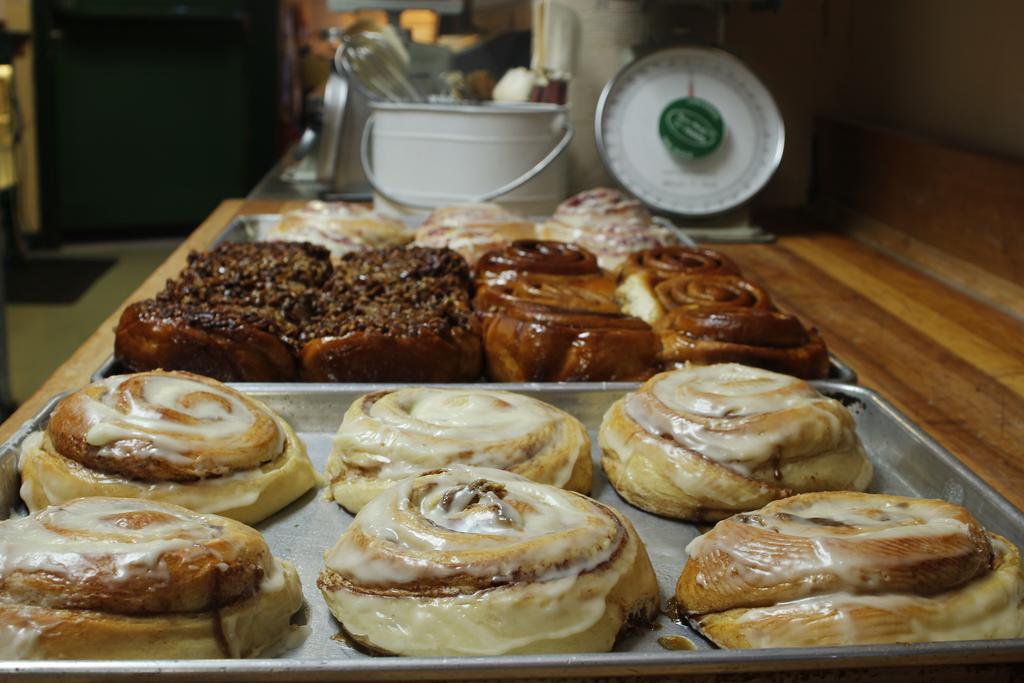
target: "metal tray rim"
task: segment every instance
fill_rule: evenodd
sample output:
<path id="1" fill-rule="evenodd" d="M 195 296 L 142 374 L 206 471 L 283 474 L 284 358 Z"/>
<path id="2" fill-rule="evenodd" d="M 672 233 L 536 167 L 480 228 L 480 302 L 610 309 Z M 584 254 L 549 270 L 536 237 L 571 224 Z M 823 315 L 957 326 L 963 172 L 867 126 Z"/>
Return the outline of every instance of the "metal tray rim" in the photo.
<path id="1" fill-rule="evenodd" d="M 503 675 L 515 677 L 545 674 L 553 676 L 611 675 L 674 673 L 715 673 L 841 667 L 905 666 L 926 664 L 1024 661 L 1024 639 L 997 640 L 756 650 L 709 650 L 655 653 L 587 653 L 572 655 L 513 655 L 501 657 L 439 657 L 296 660 L 274 659 L 176 661 L 172 660 L 98 661 L 0 661 L 0 675 L 20 673 L 44 676 L 52 675 L 131 676 L 146 673 L 159 673 L 181 678 L 216 674 L 218 678 L 252 679 L 284 675 L 312 680 L 341 677 L 378 678 L 471 677 Z M 964 479 L 986 491 L 991 501 L 1012 523 L 1024 527 L 1024 513 L 938 443 L 875 390 L 833 381 L 816 381 L 811 383 L 820 390 L 833 390 L 873 402 Z M 302 384 L 253 383 L 232 385 L 257 397 L 270 393 L 312 393 L 346 394 L 406 386 L 402 384 Z M 0 446 L 0 453 L 14 448 L 31 431 L 40 427 L 63 393 L 52 398 L 38 413 Z M 577 384 L 550 385 L 537 383 L 530 385 L 499 385 L 492 387 L 549 393 L 587 393 L 596 388 Z M 634 383 L 605 383 L 604 390 L 628 390 Z M 480 384 L 434 385 L 473 388 Z"/>
<path id="2" fill-rule="evenodd" d="M 594 653 L 578 655 L 516 655 L 497 658 L 487 657 L 381 657 L 356 660 L 310 660 L 258 659 L 222 660 L 103 660 L 0 662 L 0 674 L 79 675 L 124 677 L 152 673 L 178 678 L 188 678 L 216 674 L 218 679 L 256 680 L 288 675 L 292 681 L 298 673 L 306 680 L 337 680 L 339 675 L 362 679 L 422 679 L 427 672 L 430 679 L 488 677 L 532 677 L 542 674 L 578 677 L 589 674 L 607 676 L 610 671 L 620 671 L 620 675 L 649 675 L 661 673 L 733 673 L 835 668 L 937 666 L 962 661 L 962 655 L 977 655 L 969 663 L 992 663 L 1024 661 L 1024 639 L 995 641 L 956 641 L 907 645 L 873 645 L 814 648 L 787 648 L 756 650 L 719 650 L 648 654 Z M 343 669 L 335 666 L 344 661 Z"/>
<path id="3" fill-rule="evenodd" d="M 507 387 L 558 388 L 574 385 L 595 390 L 606 388 L 613 389 L 638 386 L 641 382 L 550 382 L 498 383 L 479 381 L 472 386 L 498 388 Z M 856 387 L 858 383 L 858 375 L 849 365 L 829 352 L 830 366 L 840 376 L 817 380 L 808 380 L 812 382 L 833 382 Z M 276 383 L 254 382 L 237 382 L 230 384 L 246 387 L 267 384 L 276 388 L 315 387 L 330 386 L 330 383 L 320 383 L 286 382 Z M 94 382 L 111 376 L 111 372 L 116 363 L 113 352 L 104 359 L 100 365 L 90 376 L 89 381 Z M 359 386 L 371 386 L 370 382 Z M 402 384 L 408 385 L 413 383 L 406 382 Z"/>

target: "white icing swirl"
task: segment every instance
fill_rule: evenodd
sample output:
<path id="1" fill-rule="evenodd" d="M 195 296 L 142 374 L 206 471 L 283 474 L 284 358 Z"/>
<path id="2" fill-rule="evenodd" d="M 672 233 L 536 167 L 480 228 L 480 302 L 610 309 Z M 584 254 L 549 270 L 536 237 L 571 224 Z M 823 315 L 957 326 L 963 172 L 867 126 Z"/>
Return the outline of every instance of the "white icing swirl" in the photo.
<path id="1" fill-rule="evenodd" d="M 767 586 L 799 581 L 825 572 L 836 575 L 850 590 L 871 591 L 881 588 L 888 572 L 935 560 L 935 553 L 944 550 L 954 556 L 971 554 L 977 547 L 970 525 L 959 514 L 962 509 L 936 501 L 897 497 L 850 494 L 834 494 L 830 496 L 807 497 L 801 496 L 769 505 L 761 511 L 736 516 L 728 522 L 746 524 L 771 536 L 766 539 L 752 534 L 738 541 L 731 534 L 711 532 L 696 538 L 685 548 L 688 556 L 707 556 L 715 552 L 731 557 L 736 574 L 753 586 Z"/>
<path id="2" fill-rule="evenodd" d="M 595 255 L 601 268 L 608 270 L 614 270 L 621 266 L 631 253 L 657 247 L 678 244 L 679 240 L 673 231 L 649 221 L 612 219 L 606 218 L 598 221 L 584 220 L 571 221 L 565 218 L 558 218 L 547 222 L 539 229 L 542 237 L 559 241 L 576 243 Z"/>
<path id="3" fill-rule="evenodd" d="M 334 256 L 369 249 L 401 245 L 413 237 L 402 221 L 383 216 L 364 206 L 342 202 L 330 202 L 312 201 L 301 209 L 286 213 L 280 222 L 267 233 L 266 239 L 272 241 L 297 241 L 313 243 L 329 249 Z"/>
<path id="4" fill-rule="evenodd" d="M 455 227 L 462 227 L 473 223 L 515 221 L 519 217 L 494 203 L 464 203 L 439 208 L 434 210 L 427 218 L 421 226 L 425 228 L 438 226 Z"/>
<path id="5" fill-rule="evenodd" d="M 563 202 L 557 207 L 553 217 L 557 219 L 575 224 L 592 224 L 611 220 L 618 221 L 630 221 L 640 223 L 649 223 L 651 219 L 649 211 L 640 201 L 614 189 L 598 187 L 577 194 Z"/>
<path id="6" fill-rule="evenodd" d="M 649 391 L 632 393 L 625 398 L 625 409 L 628 415 L 651 434 L 667 438 L 745 476 L 758 467 L 767 463 L 792 444 L 802 441 L 813 443 L 818 452 L 857 441 L 853 421 L 837 401 L 823 396 L 802 380 L 781 374 L 737 364 L 719 364 L 708 366 L 693 366 L 660 375 L 649 384 Z"/>
<path id="7" fill-rule="evenodd" d="M 1016 638 L 1024 637 L 1024 610 L 1020 607 L 1024 592 L 1024 581 L 1021 576 L 1018 552 L 993 535 L 992 542 L 995 552 L 992 570 L 968 583 L 948 591 L 932 595 L 891 594 L 869 595 L 838 592 L 745 610 L 735 620 L 732 630 L 742 633 L 748 646 L 761 648 L 842 645 L 896 642 L 937 642 L 941 641 Z M 714 632 L 715 616 L 707 618 Z"/>
<path id="8" fill-rule="evenodd" d="M 153 458 L 193 469 L 199 474 L 222 474 L 228 471 L 253 467 L 278 455 L 283 449 L 285 438 L 274 417 L 236 391 L 211 380 L 201 381 L 188 375 L 156 372 L 112 377 L 99 382 L 100 392 L 91 391 L 93 385 L 69 398 L 81 412 L 85 428 L 85 441 L 98 449 L 97 456 L 114 460 L 133 457 Z"/>
<path id="9" fill-rule="evenodd" d="M 398 585 L 470 575 L 499 585 L 525 573 L 534 581 L 548 581 L 589 571 L 607 561 L 624 541 L 625 531 L 615 515 L 598 503 L 575 494 L 495 469 L 456 466 L 400 482 L 365 506 L 336 545 L 325 556 L 327 567 L 343 576 L 367 585 Z"/>
<path id="10" fill-rule="evenodd" d="M 0 582 L 15 572 L 43 572 L 67 576 L 71 581 L 76 577 L 102 575 L 105 581 L 114 583 L 143 575 L 158 577 L 167 574 L 161 560 L 166 553 L 188 549 L 195 554 L 206 556 L 217 553 L 206 542 L 221 538 L 220 528 L 208 518 L 177 507 L 130 499 L 82 498 L 63 505 L 53 506 L 33 516 L 0 523 Z M 154 512 L 160 513 L 140 527 L 125 521 L 134 514 L 148 515 Z"/>
<path id="11" fill-rule="evenodd" d="M 462 225 L 441 224 L 437 225 L 424 225 L 417 231 L 413 246 L 433 248 L 448 248 L 458 252 L 472 267 L 485 252 L 501 248 L 512 240 L 534 237 L 534 227 L 532 223 L 524 222 L 481 222 Z"/>
<path id="12" fill-rule="evenodd" d="M 336 436 L 325 472 L 331 480 L 331 497 L 353 513 L 399 480 L 452 464 L 493 467 L 512 471 L 535 481 L 582 492 L 590 491 L 592 472 L 589 437 L 585 427 L 568 413 L 532 398 L 508 392 L 477 389 L 443 389 L 414 387 L 377 393 L 359 398 L 348 410 Z"/>
<path id="13" fill-rule="evenodd" d="M 511 392 L 470 389 L 409 388 L 361 399 L 347 414 L 334 440 L 335 448 L 345 462 L 359 466 L 379 468 L 379 477 L 397 479 L 458 461 L 467 465 L 508 468 L 535 455 L 576 425 L 572 417 L 543 402 Z M 568 453 L 553 484 L 562 485 L 567 481 L 580 448 L 576 448 Z"/>
<path id="14" fill-rule="evenodd" d="M 480 655 L 509 653 L 607 651 L 628 619 L 650 619 L 657 605 L 656 578 L 645 551 L 631 526 L 619 513 L 585 497 L 494 469 L 453 466 L 398 483 L 365 506 L 326 557 L 326 566 L 317 582 L 332 612 L 355 639 L 386 652 L 413 655 Z"/>

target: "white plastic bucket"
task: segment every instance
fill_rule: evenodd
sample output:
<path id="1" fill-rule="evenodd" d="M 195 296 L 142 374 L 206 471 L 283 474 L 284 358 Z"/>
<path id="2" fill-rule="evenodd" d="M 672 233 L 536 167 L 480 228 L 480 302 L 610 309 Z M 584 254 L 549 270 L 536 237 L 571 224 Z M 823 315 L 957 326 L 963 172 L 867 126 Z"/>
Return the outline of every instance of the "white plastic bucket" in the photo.
<path id="1" fill-rule="evenodd" d="M 375 190 L 375 205 L 402 213 L 418 212 L 456 203 L 494 201 L 515 212 L 526 215 L 549 215 L 567 194 L 567 155 L 563 154 L 573 134 L 565 106 L 544 104 L 498 105 L 460 105 L 375 102 L 363 133 L 362 156 L 365 174 Z"/>

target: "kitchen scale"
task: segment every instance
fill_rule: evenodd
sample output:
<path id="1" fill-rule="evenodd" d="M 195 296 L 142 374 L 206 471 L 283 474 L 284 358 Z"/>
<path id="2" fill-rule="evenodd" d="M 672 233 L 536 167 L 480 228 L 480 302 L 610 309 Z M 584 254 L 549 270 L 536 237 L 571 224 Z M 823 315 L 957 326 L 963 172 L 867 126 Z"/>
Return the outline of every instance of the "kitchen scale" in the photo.
<path id="1" fill-rule="evenodd" d="M 784 123 L 770 92 L 736 56 L 717 48 L 678 45 L 648 53 L 627 65 L 604 87 L 596 109 L 595 132 L 598 150 L 608 171 L 622 186 L 653 209 L 677 216 L 683 228 L 700 239 L 758 241 L 766 234 L 750 225 L 746 204 L 768 182 L 780 163 L 784 146 Z"/>

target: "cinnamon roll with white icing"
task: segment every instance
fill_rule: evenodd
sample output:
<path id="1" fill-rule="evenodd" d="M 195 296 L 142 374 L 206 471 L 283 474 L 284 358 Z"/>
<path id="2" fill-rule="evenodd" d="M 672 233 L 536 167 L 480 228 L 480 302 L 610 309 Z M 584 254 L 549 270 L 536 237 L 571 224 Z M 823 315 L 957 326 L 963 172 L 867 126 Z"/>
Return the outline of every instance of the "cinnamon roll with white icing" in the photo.
<path id="1" fill-rule="evenodd" d="M 606 221 L 648 223 L 652 222 L 650 213 L 642 202 L 616 189 L 601 187 L 596 187 L 576 194 L 562 202 L 556 209 L 553 218 L 570 225 L 583 225 Z"/>
<path id="2" fill-rule="evenodd" d="M 508 222 L 483 222 L 464 225 L 423 225 L 417 230 L 414 245 L 419 247 L 440 248 L 448 248 L 460 254 L 472 268 L 486 252 L 502 248 L 511 241 L 533 238 L 535 233 L 534 224 L 526 221 L 512 221 Z"/>
<path id="3" fill-rule="evenodd" d="M 821 646 L 1024 637 L 1024 582 L 1019 551 L 1003 537 L 987 532 L 964 508 L 944 501 L 848 492 L 807 493 L 771 503 L 754 512 L 736 515 L 722 522 L 687 546 L 688 560 L 676 587 L 679 606 L 715 643 L 728 648 Z"/>
<path id="4" fill-rule="evenodd" d="M 472 268 L 479 258 L 488 251 L 499 249 L 514 240 L 535 238 L 536 229 L 533 223 L 494 204 L 459 204 L 439 208 L 433 211 L 416 231 L 414 245 L 433 248 L 449 248 L 459 253 Z"/>
<path id="5" fill-rule="evenodd" d="M 532 481 L 508 472 L 486 468 L 454 466 L 402 481 L 368 503 L 325 557 L 326 565 L 317 582 L 332 613 L 355 641 L 377 652 L 410 655 L 481 655 L 607 651 L 627 626 L 651 621 L 658 611 L 658 593 L 655 575 L 643 544 L 624 515 L 582 495 Z"/>
<path id="6" fill-rule="evenodd" d="M 481 223 L 492 223 L 515 222 L 523 218 L 494 203 L 458 203 L 437 208 L 432 211 L 422 223 L 420 227 L 463 227 L 470 224 Z"/>
<path id="7" fill-rule="evenodd" d="M 135 497 L 178 504 L 199 512 L 217 513 L 248 523 L 256 523 L 290 503 L 315 485 L 317 479 L 304 447 L 290 426 L 261 403 L 215 380 L 189 373 L 157 371 L 111 377 L 94 383 L 66 397 L 54 409 L 46 429 L 28 436 L 23 444 L 19 467 L 22 479 L 21 496 L 32 512 L 82 496 Z"/>
<path id="8" fill-rule="evenodd" d="M 585 428 L 576 418 L 542 401 L 511 392 L 479 389 L 448 389 L 423 387 L 381 391 L 359 397 L 346 411 L 325 470 L 331 481 L 330 493 L 337 502 L 353 513 L 399 480 L 455 463 L 509 470 L 539 482 L 584 493 L 590 492 L 592 472 L 589 437 Z"/>
<path id="9" fill-rule="evenodd" d="M 577 194 L 561 203 L 550 220 L 538 226 L 537 231 L 541 239 L 578 243 L 597 256 L 600 266 L 606 270 L 614 270 L 620 267 L 632 252 L 679 243 L 679 239 L 672 229 L 655 223 L 646 207 L 638 200 L 613 189 L 597 187 Z"/>
<path id="10" fill-rule="evenodd" d="M 383 215 L 364 205 L 346 202 L 327 202 L 313 200 L 300 209 L 285 213 L 278 224 L 271 228 L 265 238 L 270 241 L 308 242 L 327 248 L 335 258 L 344 254 L 372 249 L 400 246 L 412 240 L 413 234 L 401 220 Z"/>
<path id="11" fill-rule="evenodd" d="M 874 470 L 856 433 L 853 417 L 838 401 L 825 397 L 807 383 L 794 377 L 736 364 L 693 366 L 659 374 L 615 403 L 606 413 L 599 432 L 603 466 L 617 492 L 634 506 L 657 514 L 699 521 L 717 521 L 737 512 L 757 509 L 772 500 L 807 491 L 866 489 Z"/>
<path id="12" fill-rule="evenodd" d="M 303 628 L 290 626 L 291 619 L 303 603 L 298 575 L 292 564 L 274 557 L 259 532 L 232 520 L 212 515 L 201 515 L 175 505 L 138 500 L 100 497 L 79 499 L 48 508 L 32 516 L 0 522 L 0 659 L 159 659 L 232 658 L 268 655 L 295 643 Z"/>

